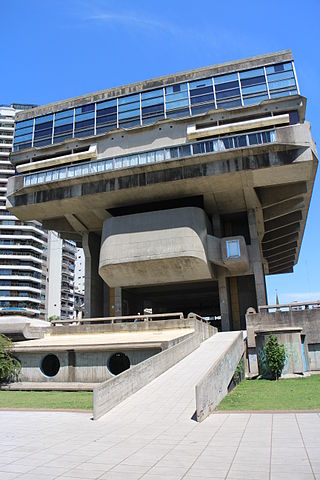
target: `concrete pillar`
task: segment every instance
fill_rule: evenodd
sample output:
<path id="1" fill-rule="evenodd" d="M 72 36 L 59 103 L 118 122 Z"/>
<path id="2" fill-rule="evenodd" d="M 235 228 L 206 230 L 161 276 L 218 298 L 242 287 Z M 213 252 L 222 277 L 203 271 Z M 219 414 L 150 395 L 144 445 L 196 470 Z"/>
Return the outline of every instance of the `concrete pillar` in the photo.
<path id="1" fill-rule="evenodd" d="M 248 210 L 248 221 L 250 234 L 251 244 L 251 260 L 254 277 L 255 281 L 255 285 L 257 298 L 257 305 L 267 305 L 267 300 L 266 291 L 265 278 L 262 260 L 262 256 L 260 248 L 260 244 L 256 226 L 256 218 L 254 210 Z"/>
<path id="2" fill-rule="evenodd" d="M 219 214 L 213 214 L 212 217 L 212 223 L 213 231 L 213 235 L 220 238 L 223 236 L 222 231 L 221 219 Z"/>
<path id="3" fill-rule="evenodd" d="M 89 318 L 102 317 L 106 315 L 107 304 L 107 300 L 104 294 L 106 290 L 104 281 L 103 281 L 98 272 L 99 264 L 100 248 L 101 238 L 96 233 L 91 232 L 83 234 L 83 246 L 85 257 L 85 303 L 84 314 L 85 318 Z"/>
<path id="4" fill-rule="evenodd" d="M 122 316 L 122 290 L 120 287 L 116 287 L 118 288 L 115 288 L 114 303 L 115 316 Z"/>
<path id="5" fill-rule="evenodd" d="M 229 306 L 228 289 L 227 280 L 225 276 L 222 274 L 218 276 L 219 303 L 220 302 L 221 325 L 222 331 L 231 331 L 231 324 L 230 320 L 231 314 Z"/>

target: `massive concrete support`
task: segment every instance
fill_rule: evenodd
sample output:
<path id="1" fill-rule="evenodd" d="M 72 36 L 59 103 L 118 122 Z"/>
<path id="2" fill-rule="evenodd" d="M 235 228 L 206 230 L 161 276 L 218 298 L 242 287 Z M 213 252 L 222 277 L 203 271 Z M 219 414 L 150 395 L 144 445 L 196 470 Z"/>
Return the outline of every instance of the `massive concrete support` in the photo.
<path id="1" fill-rule="evenodd" d="M 221 274 L 218 278 L 219 299 L 220 305 L 221 323 L 221 327 L 222 331 L 229 331 L 231 328 L 231 324 L 230 320 L 231 314 L 229 304 L 228 287 L 227 280 L 225 275 Z"/>
<path id="2" fill-rule="evenodd" d="M 248 212 L 248 220 L 251 242 L 251 263 L 255 281 L 256 294 L 257 300 L 257 305 L 265 305 L 267 302 L 266 293 L 265 278 L 263 268 L 263 264 L 261 261 L 262 256 L 260 247 L 260 243 L 257 231 L 255 211 L 250 209 Z"/>
<path id="3" fill-rule="evenodd" d="M 109 315 L 109 288 L 104 283 L 98 272 L 100 248 L 100 237 L 93 232 L 83 234 L 83 247 L 85 255 L 85 269 L 86 273 L 85 284 L 85 317 L 100 317 Z"/>

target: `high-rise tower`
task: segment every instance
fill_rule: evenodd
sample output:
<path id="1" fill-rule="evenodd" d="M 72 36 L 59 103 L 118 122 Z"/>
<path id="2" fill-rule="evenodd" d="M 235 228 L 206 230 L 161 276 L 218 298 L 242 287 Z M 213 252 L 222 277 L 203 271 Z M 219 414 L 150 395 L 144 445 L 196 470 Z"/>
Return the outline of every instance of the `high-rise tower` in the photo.
<path id="1" fill-rule="evenodd" d="M 44 319 L 45 315 L 44 309 L 46 256 L 46 249 L 47 235 L 39 222 L 35 221 L 22 222 L 6 209 L 7 179 L 14 174 L 14 168 L 8 159 L 13 145 L 14 125 L 15 115 L 17 111 L 33 107 L 29 105 L 14 105 L 8 106 L 0 106 L 0 316 L 19 315 Z"/>

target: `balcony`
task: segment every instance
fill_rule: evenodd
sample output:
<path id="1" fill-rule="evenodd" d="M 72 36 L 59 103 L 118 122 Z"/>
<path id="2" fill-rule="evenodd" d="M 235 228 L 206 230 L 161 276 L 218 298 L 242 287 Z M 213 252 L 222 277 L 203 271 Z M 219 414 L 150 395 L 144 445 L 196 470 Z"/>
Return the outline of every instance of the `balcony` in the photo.
<path id="1" fill-rule="evenodd" d="M 24 186 L 29 186 L 64 180 L 111 171 L 162 162 L 180 159 L 188 157 L 219 153 L 229 150 L 241 149 L 265 144 L 274 143 L 276 140 L 276 134 L 275 130 L 266 130 L 257 132 L 244 134 L 224 136 L 217 139 L 195 142 L 178 146 L 145 152 L 98 161 L 93 161 L 77 165 L 49 170 L 27 175 L 24 176 Z"/>

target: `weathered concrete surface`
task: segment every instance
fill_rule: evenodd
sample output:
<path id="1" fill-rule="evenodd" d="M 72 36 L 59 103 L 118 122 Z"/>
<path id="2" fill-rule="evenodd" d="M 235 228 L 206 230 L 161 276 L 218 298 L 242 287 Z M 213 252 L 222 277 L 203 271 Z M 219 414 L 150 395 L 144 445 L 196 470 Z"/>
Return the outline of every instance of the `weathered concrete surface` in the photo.
<path id="1" fill-rule="evenodd" d="M 304 351 L 307 370 L 320 370 L 320 309 L 306 309 L 302 310 L 279 311 L 273 312 L 262 311 L 258 313 L 248 313 L 246 316 L 249 360 L 250 362 L 250 371 L 254 374 L 258 372 L 256 345 L 256 332 L 260 330 L 284 329 L 301 328 L 301 335 L 305 336 L 304 345 Z"/>
<path id="2" fill-rule="evenodd" d="M 217 265 L 223 268 L 229 274 L 250 273 L 250 267 L 247 247 L 243 236 L 233 236 L 220 239 L 211 235 L 212 227 L 204 210 L 196 207 L 184 207 L 115 217 L 105 220 L 103 226 L 99 266 L 99 274 L 110 287 L 149 285 L 175 283 L 210 279 L 214 277 L 213 266 Z M 239 257 L 228 258 L 226 245 L 229 240 L 237 240 L 239 244 Z"/>
<path id="3" fill-rule="evenodd" d="M 13 351 L 21 363 L 21 371 L 18 379 L 23 382 L 41 382 L 52 385 L 56 383 L 67 382 L 101 382 L 114 377 L 108 368 L 109 359 L 116 352 L 123 352 L 128 358 L 132 367 L 183 340 L 196 331 L 207 329 L 215 330 L 201 321 L 189 320 L 193 327 L 180 328 L 152 329 L 144 329 L 135 330 L 135 324 L 130 324 L 132 331 L 128 331 L 129 327 L 127 324 L 127 331 L 97 332 L 92 324 L 90 332 L 72 333 L 72 327 L 59 327 L 67 329 L 66 335 L 47 335 L 41 339 L 15 343 Z M 61 367 L 55 376 L 49 377 L 42 372 L 41 365 L 43 358 L 50 353 L 58 357 Z M 144 326 L 149 322 L 141 322 Z"/>
<path id="4" fill-rule="evenodd" d="M 267 378 L 272 376 L 271 372 L 270 372 L 264 351 L 265 345 L 271 334 L 275 335 L 279 343 L 285 346 L 286 360 L 283 368 L 282 375 L 291 374 L 302 374 L 304 371 L 304 365 L 302 353 L 301 336 L 301 328 L 285 328 L 273 328 L 270 330 L 263 330 L 265 331 L 258 330 L 256 333 L 256 348 L 258 359 L 259 373 Z"/>
<path id="5" fill-rule="evenodd" d="M 22 316 L 12 316 L 8 317 L 4 317 L 0 318 L 0 334 L 3 334 L 8 337 L 15 341 L 16 340 L 32 339 L 41 338 L 44 336 L 44 333 L 49 331 L 51 324 L 48 322 L 36 319 L 27 318 Z"/>
<path id="6" fill-rule="evenodd" d="M 56 383 L 32 382 L 29 381 L 25 382 L 16 382 L 6 385 L 1 385 L 0 390 L 26 391 L 74 391 L 92 391 L 96 383 L 92 383 L 84 382 L 86 383 L 74 382 L 54 382 Z"/>
<path id="7" fill-rule="evenodd" d="M 94 388 L 93 393 L 93 416 L 95 420 L 99 418 L 134 393 L 149 383 L 164 372 L 175 365 L 190 353 L 199 347 L 200 343 L 200 336 L 196 333 L 192 333 L 187 339 L 172 347 L 150 358 L 130 369 L 124 372 L 110 380 L 105 382 Z"/>
<path id="8" fill-rule="evenodd" d="M 199 208 L 190 207 L 184 208 L 156 211 L 112 218 L 105 220 L 103 227 L 99 267 L 99 273 L 107 284 L 111 287 L 145 285 L 160 283 L 182 282 L 208 279 L 212 278 L 210 265 L 207 256 L 206 240 L 209 223 L 204 211 Z"/>
<path id="9" fill-rule="evenodd" d="M 23 382 L 32 382 L 41 383 L 47 387 L 65 382 L 66 384 L 75 382 L 84 383 L 100 383 L 113 378 L 113 374 L 109 371 L 108 366 L 110 357 L 116 352 L 124 353 L 129 359 L 132 368 L 136 365 L 155 355 L 161 351 L 161 347 L 156 345 L 145 345 L 141 344 L 135 348 L 127 344 L 123 345 L 106 346 L 100 349 L 96 349 L 89 351 L 85 349 L 78 351 L 70 350 L 66 352 L 64 351 L 47 350 L 34 353 L 15 353 L 22 366 L 19 376 L 19 380 Z M 43 358 L 50 352 L 58 357 L 60 364 L 59 372 L 53 377 L 49 377 L 42 372 L 41 365 Z M 70 361 L 70 352 L 73 352 L 73 362 Z"/>
<path id="10" fill-rule="evenodd" d="M 217 357 L 214 363 L 196 386 L 196 412 L 197 420 L 201 422 L 209 415 L 213 412 L 216 407 L 228 392 L 228 386 L 233 376 L 237 366 L 244 353 L 244 345 L 242 332 L 225 332 L 219 334 L 218 338 L 210 338 L 203 347 L 209 350 L 214 349 Z"/>

